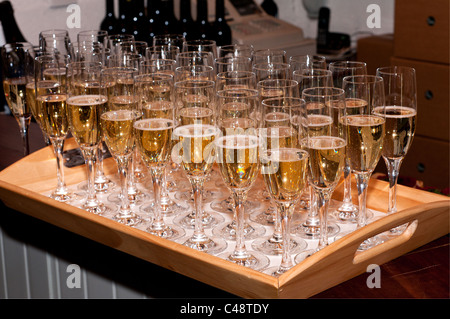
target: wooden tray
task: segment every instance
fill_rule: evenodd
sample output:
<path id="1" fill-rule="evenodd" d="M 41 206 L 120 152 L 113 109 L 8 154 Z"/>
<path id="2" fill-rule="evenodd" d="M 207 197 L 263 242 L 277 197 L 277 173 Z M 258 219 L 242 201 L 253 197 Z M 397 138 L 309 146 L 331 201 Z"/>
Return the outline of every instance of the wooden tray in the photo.
<path id="1" fill-rule="evenodd" d="M 365 272 L 370 264 L 382 264 L 449 233 L 449 223 L 450 201 L 447 197 L 402 186 L 398 186 L 398 213 L 381 218 L 358 230 L 332 243 L 322 250 L 312 255 L 278 278 L 228 262 L 220 258 L 196 251 L 177 243 L 156 237 L 138 229 L 122 225 L 110 219 L 94 215 L 83 210 L 66 204 L 57 202 L 41 194 L 52 189 L 56 184 L 55 159 L 51 148 L 47 147 L 28 156 L 0 172 L 0 198 L 6 206 L 121 251 L 242 297 L 247 298 L 306 298 L 318 293 Z M 388 197 L 388 186 L 386 182 L 373 179 L 369 183 L 368 207 L 380 211 L 386 211 Z M 358 246 L 366 239 L 405 223 L 410 224 L 403 234 L 364 252 L 357 252 Z M 84 165 L 69 169 L 65 168 L 66 182 L 69 185 L 81 182 L 86 178 Z M 105 174 L 114 174 L 116 169 L 114 160 L 110 158 L 104 161 Z M 333 194 L 336 199 L 342 199 L 342 183 Z M 66 143 L 66 149 L 78 147 L 70 138 Z"/>

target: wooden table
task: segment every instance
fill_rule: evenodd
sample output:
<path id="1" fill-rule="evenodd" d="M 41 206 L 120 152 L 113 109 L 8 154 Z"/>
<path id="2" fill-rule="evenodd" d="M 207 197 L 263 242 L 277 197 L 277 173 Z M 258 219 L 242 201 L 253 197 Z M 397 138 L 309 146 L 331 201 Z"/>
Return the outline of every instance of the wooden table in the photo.
<path id="1" fill-rule="evenodd" d="M 3 218 L 0 222 L 10 232 L 24 241 L 51 251 L 62 258 L 70 259 L 94 271 L 102 272 L 113 280 L 122 282 L 136 290 L 142 290 L 144 294 L 155 297 L 208 298 L 225 298 L 236 297 L 226 292 L 209 286 L 115 250 L 7 208 L 2 205 Z M 382 265 L 381 270 L 381 288 L 368 288 L 366 282 L 371 273 L 363 274 L 316 295 L 311 298 L 450 298 L 449 274 L 449 236 L 446 235 L 415 250 Z M 0 170 L 2 170 L 22 157 L 22 146 L 17 124 L 13 117 L 1 114 L 0 119 Z M 30 148 L 32 152 L 45 146 L 44 140 L 36 123 L 32 123 L 30 129 Z M 145 285 L 147 280 L 159 282 L 163 278 L 183 289 L 169 289 L 160 284 L 157 290 L 154 285 Z M 123 267 L 134 270 L 126 276 L 120 275 Z M 102 257 L 100 262 L 97 257 L 100 253 Z M 70 242 L 70 250 L 66 244 Z"/>

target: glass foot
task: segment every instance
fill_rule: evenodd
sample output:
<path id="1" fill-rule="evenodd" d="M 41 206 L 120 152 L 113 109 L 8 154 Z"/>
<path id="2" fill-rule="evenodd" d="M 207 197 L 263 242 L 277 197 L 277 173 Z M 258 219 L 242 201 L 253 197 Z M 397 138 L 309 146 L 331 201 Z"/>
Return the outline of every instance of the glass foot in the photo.
<path id="1" fill-rule="evenodd" d="M 224 217 L 216 213 L 210 212 L 203 212 L 202 217 L 202 224 L 204 229 L 212 228 L 219 224 L 224 222 Z M 174 223 L 179 226 L 183 228 L 190 229 L 195 229 L 195 212 L 190 212 L 190 213 L 179 216 L 174 219 Z"/>
<path id="2" fill-rule="evenodd" d="M 268 207 L 268 208 L 261 212 L 260 211 L 254 212 L 249 215 L 249 219 L 254 222 L 255 222 L 264 226 L 273 226 L 275 222 L 276 218 L 276 209 L 277 208 L 272 205 Z"/>
<path id="3" fill-rule="evenodd" d="M 216 200 L 212 201 L 210 205 L 212 209 L 221 213 L 226 213 L 233 214 L 234 212 L 234 207 L 232 199 L 228 197 L 222 200 Z M 244 203 L 245 211 L 249 213 L 253 211 L 258 208 L 259 208 L 260 204 L 257 202 L 251 201 L 247 201 Z"/>
<path id="4" fill-rule="evenodd" d="M 185 235 L 185 233 L 184 229 L 174 225 L 169 225 L 171 226 L 165 225 L 157 226 L 152 224 L 145 229 L 145 231 L 153 235 L 166 239 L 175 240 Z"/>
<path id="5" fill-rule="evenodd" d="M 227 222 L 220 225 L 214 228 L 212 232 L 216 236 L 221 237 L 229 241 L 236 241 L 236 225 L 235 220 L 231 222 Z M 266 231 L 263 226 L 255 223 L 247 223 L 247 221 L 244 225 L 244 236 L 245 240 L 250 240 L 255 239 L 264 235 Z"/>
<path id="6" fill-rule="evenodd" d="M 226 260 L 242 266 L 250 268 L 256 270 L 260 270 L 266 268 L 270 263 L 269 258 L 262 254 L 258 252 L 252 251 L 247 251 L 242 253 L 231 253 L 222 254 L 220 257 Z"/>
<path id="7" fill-rule="evenodd" d="M 121 212 L 117 214 L 112 218 L 112 219 L 122 224 L 133 227 L 139 224 L 143 221 L 142 217 L 132 212 Z"/>
<path id="8" fill-rule="evenodd" d="M 252 242 L 252 249 L 268 255 L 281 255 L 283 248 L 283 242 L 282 238 L 274 235 L 271 236 L 257 239 Z M 300 238 L 296 238 L 291 236 L 290 243 L 290 254 L 297 254 L 301 251 L 307 248 L 307 242 Z"/>
<path id="9" fill-rule="evenodd" d="M 194 235 L 190 238 L 179 240 L 179 242 L 186 246 L 196 250 L 208 253 L 213 255 L 218 254 L 224 251 L 227 247 L 227 243 L 224 239 L 216 237 L 198 236 L 198 237 Z"/>
<path id="10" fill-rule="evenodd" d="M 194 201 L 193 194 L 191 190 L 189 190 L 184 191 L 179 191 L 175 193 L 175 199 L 179 200 L 180 201 L 185 202 L 189 204 L 194 205 Z M 207 203 L 210 202 L 215 199 L 221 197 L 223 197 L 223 193 L 221 191 L 217 191 L 205 190 L 203 193 L 203 203 Z"/>
<path id="11" fill-rule="evenodd" d="M 186 206 L 184 206 L 171 200 L 168 201 L 170 202 L 162 204 L 164 203 L 162 203 L 160 208 L 163 215 L 164 216 L 168 217 L 177 215 L 186 211 L 190 208 Z M 151 202 L 151 203 L 147 205 L 145 204 L 141 207 L 141 211 L 147 214 L 154 214 L 154 201 Z"/>
<path id="12" fill-rule="evenodd" d="M 307 258 L 314 254 L 317 251 L 313 249 L 309 249 L 301 252 L 294 257 L 294 261 L 296 265 L 297 264 L 303 261 Z"/>
<path id="13" fill-rule="evenodd" d="M 302 238 L 307 239 L 319 239 L 320 235 L 320 226 L 317 224 L 310 224 L 305 221 L 301 221 L 296 223 L 292 226 L 292 232 L 296 235 Z M 331 237 L 336 235 L 340 231 L 340 227 L 335 223 L 331 222 L 328 222 L 327 229 L 328 227 L 328 237 Z"/>

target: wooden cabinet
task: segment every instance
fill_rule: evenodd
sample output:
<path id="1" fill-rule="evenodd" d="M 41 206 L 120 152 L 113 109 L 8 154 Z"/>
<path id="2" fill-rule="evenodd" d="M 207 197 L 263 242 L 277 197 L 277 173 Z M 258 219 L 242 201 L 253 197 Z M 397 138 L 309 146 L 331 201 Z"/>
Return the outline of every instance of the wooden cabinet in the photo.
<path id="1" fill-rule="evenodd" d="M 400 175 L 415 178 L 423 182 L 425 186 L 440 188 L 449 187 L 449 110 L 450 106 L 449 97 L 449 0 L 396 0 L 395 10 L 394 55 L 391 59 L 391 65 L 397 65 L 410 66 L 416 68 L 417 80 L 418 115 L 416 135 L 410 150 L 406 156 L 400 171 Z"/>

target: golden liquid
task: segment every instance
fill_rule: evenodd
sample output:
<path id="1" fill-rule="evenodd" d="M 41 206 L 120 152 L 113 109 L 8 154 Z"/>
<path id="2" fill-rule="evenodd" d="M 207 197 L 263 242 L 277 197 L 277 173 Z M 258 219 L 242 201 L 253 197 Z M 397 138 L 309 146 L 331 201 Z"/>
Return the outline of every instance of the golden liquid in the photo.
<path id="1" fill-rule="evenodd" d="M 174 116 L 174 107 L 173 102 L 165 101 L 157 101 L 153 102 L 150 102 L 143 105 L 143 118 L 163 118 L 172 120 Z"/>
<path id="2" fill-rule="evenodd" d="M 381 155 L 385 133 L 385 121 L 382 117 L 363 115 L 354 115 L 352 116 L 347 116 L 342 119 L 342 123 L 347 130 L 347 142 L 348 140 L 347 154 L 349 165 L 352 171 L 361 172 L 369 172 L 374 170 L 378 162 Z"/>
<path id="3" fill-rule="evenodd" d="M 251 188 L 258 175 L 260 166 L 259 155 L 259 142 L 257 137 L 251 136 L 234 135 L 219 138 L 217 143 L 218 161 L 219 168 L 225 183 L 229 188 L 234 189 L 247 190 Z"/>
<path id="4" fill-rule="evenodd" d="M 336 137 L 319 136 L 321 137 L 313 137 L 309 138 L 306 147 L 309 153 L 310 178 L 310 182 L 312 186 L 320 188 L 326 188 L 335 187 L 341 176 L 344 169 L 346 141 L 343 139 Z"/>
<path id="5" fill-rule="evenodd" d="M 280 112 L 271 112 L 264 115 L 264 126 L 266 127 L 281 126 L 288 126 L 290 121 L 290 116 L 288 113 Z"/>
<path id="6" fill-rule="evenodd" d="M 120 110 L 116 111 L 111 111 L 101 114 L 101 125 L 104 138 L 109 150 L 113 156 L 125 156 L 132 153 L 134 146 L 134 131 L 133 126 L 136 119 L 136 112 L 128 110 Z"/>
<path id="7" fill-rule="evenodd" d="M 296 201 L 300 196 L 307 183 L 308 161 L 308 154 L 293 148 L 281 148 L 277 150 L 273 150 L 263 154 L 261 162 L 262 162 L 262 168 L 261 170 L 267 189 L 274 200 L 279 201 Z"/>
<path id="8" fill-rule="evenodd" d="M 179 142 L 177 144 L 178 154 L 181 159 L 182 165 L 188 176 L 195 177 L 197 176 L 202 177 L 207 173 L 211 171 L 215 158 L 215 150 L 214 141 L 217 134 L 217 131 L 215 127 L 210 125 L 188 125 L 179 127 L 175 130 L 174 134 L 179 138 Z"/>
<path id="9" fill-rule="evenodd" d="M 41 95 L 36 98 L 38 108 L 42 114 L 43 124 L 43 128 L 49 137 L 54 138 L 65 138 L 68 133 L 69 125 L 67 115 L 67 109 L 66 98 L 67 98 L 65 94 L 52 94 L 48 95 Z"/>
<path id="10" fill-rule="evenodd" d="M 138 103 L 136 97 L 133 95 L 118 95 L 120 96 L 116 96 L 110 97 L 108 104 L 109 110 L 137 110 L 137 107 Z"/>
<path id="11" fill-rule="evenodd" d="M 268 150 L 282 148 L 292 148 L 298 144 L 298 135 L 296 131 L 292 128 L 288 126 L 281 126 L 277 127 L 271 127 L 262 130 L 261 136 L 263 139 L 263 148 Z"/>
<path id="12" fill-rule="evenodd" d="M 250 113 L 250 107 L 247 103 L 237 102 L 231 102 L 221 105 L 220 110 L 221 115 L 223 119 L 228 118 L 244 118 L 249 117 Z"/>
<path id="13" fill-rule="evenodd" d="M 178 111 L 178 115 L 181 125 L 202 124 L 213 124 L 213 112 L 211 109 L 203 107 L 187 107 L 189 108 L 184 108 Z"/>
<path id="14" fill-rule="evenodd" d="M 107 100 L 106 96 L 100 95 L 83 95 L 77 96 L 70 97 L 67 101 L 67 112 L 71 131 L 80 147 L 95 147 L 100 143 L 102 135 L 101 136 L 100 116 L 106 108 Z"/>
<path id="15" fill-rule="evenodd" d="M 407 107 L 395 106 L 387 106 L 380 111 L 385 111 L 386 120 L 385 129 L 386 132 L 383 144 L 382 155 L 387 158 L 403 158 L 407 153 L 413 140 L 416 128 L 416 123 L 417 113 L 415 109 Z M 375 109 L 373 113 L 377 114 L 377 109 Z"/>
<path id="16" fill-rule="evenodd" d="M 140 153 L 142 159 L 147 166 L 161 166 L 167 161 L 171 152 L 172 143 L 173 121 L 162 119 L 143 119 L 145 120 L 135 121 L 134 128 L 136 144 Z"/>
<path id="17" fill-rule="evenodd" d="M 140 90 L 142 90 L 141 94 L 145 97 L 147 101 L 169 101 L 172 99 L 171 96 L 172 92 L 171 91 L 171 87 L 168 85 L 145 85 L 141 86 L 140 85 Z"/>
<path id="18" fill-rule="evenodd" d="M 19 78 L 7 79 L 3 81 L 3 88 L 5 95 L 6 100 L 11 112 L 16 119 L 23 118 L 31 118 L 31 111 L 29 106 L 26 100 L 26 77 L 21 77 Z"/>
<path id="19" fill-rule="evenodd" d="M 333 122 L 333 120 L 330 116 L 320 115 L 310 115 L 307 119 L 307 126 L 306 130 L 309 137 L 320 136 L 326 136 L 330 135 Z"/>
<path id="20" fill-rule="evenodd" d="M 191 108 L 195 107 L 202 108 L 208 108 L 208 106 L 210 102 L 207 96 L 203 95 L 195 94 L 186 94 L 182 99 L 184 109 L 185 108 Z"/>

